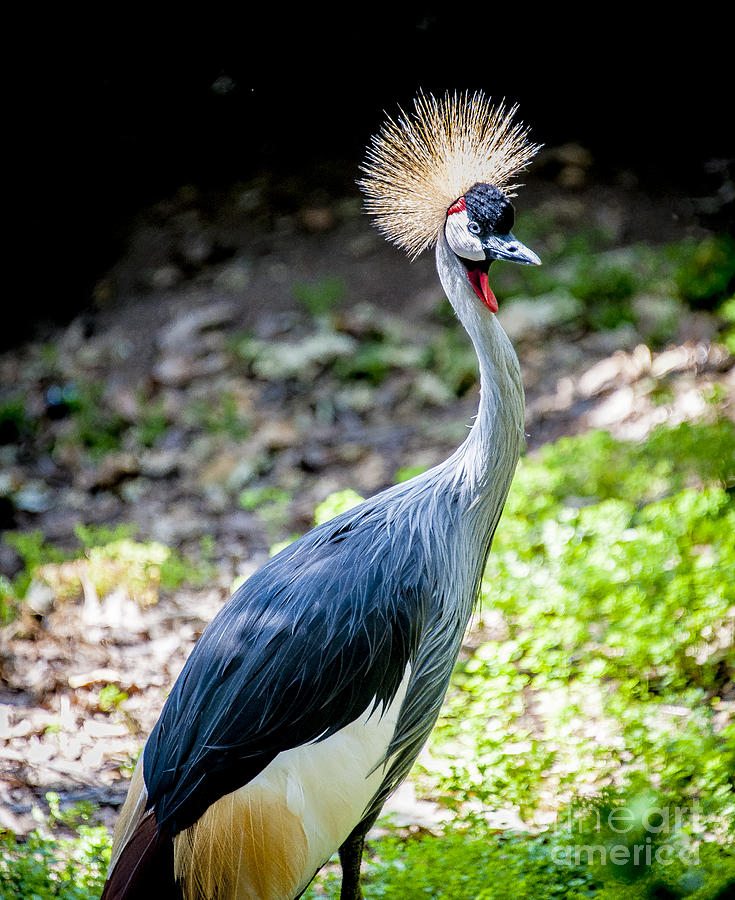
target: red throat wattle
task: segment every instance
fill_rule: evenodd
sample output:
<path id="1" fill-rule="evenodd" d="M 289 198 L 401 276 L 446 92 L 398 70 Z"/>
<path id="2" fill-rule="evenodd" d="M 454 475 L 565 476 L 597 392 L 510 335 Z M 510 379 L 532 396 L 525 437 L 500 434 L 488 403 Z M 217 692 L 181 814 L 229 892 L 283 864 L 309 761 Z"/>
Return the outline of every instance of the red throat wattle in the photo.
<path id="1" fill-rule="evenodd" d="M 480 299 L 487 307 L 494 314 L 498 312 L 498 305 L 497 300 L 492 290 L 489 285 L 488 276 L 489 263 L 481 263 L 475 266 L 463 259 L 467 273 L 468 278 L 475 292 Z"/>

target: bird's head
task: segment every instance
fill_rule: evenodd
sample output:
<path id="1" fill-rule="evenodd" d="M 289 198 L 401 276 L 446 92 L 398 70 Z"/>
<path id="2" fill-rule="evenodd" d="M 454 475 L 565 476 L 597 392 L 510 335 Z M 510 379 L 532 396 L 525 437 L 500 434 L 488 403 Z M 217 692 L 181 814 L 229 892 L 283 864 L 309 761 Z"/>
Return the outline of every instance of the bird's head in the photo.
<path id="1" fill-rule="evenodd" d="M 539 148 L 528 140 L 528 130 L 514 119 L 516 108 L 493 107 L 485 94 L 446 95 L 441 99 L 421 93 L 415 99 L 413 116 L 402 112 L 396 121 L 389 118 L 369 146 L 360 184 L 367 197 L 366 208 L 386 236 L 414 258 L 438 241 L 442 232 L 450 248 L 459 259 L 478 298 L 494 313 L 498 305 L 488 283 L 488 268 L 495 258 L 538 266 L 540 259 L 513 236 L 514 210 L 509 198 L 514 196 L 514 177 L 527 166 Z"/>
<path id="2" fill-rule="evenodd" d="M 489 267 L 494 260 L 505 260 L 527 265 L 541 265 L 539 257 L 512 234 L 515 212 L 512 203 L 500 189 L 493 185 L 485 183 L 476 183 L 448 208 L 445 229 L 445 236 L 449 246 L 463 264 L 468 279 L 479 299 L 495 314 L 498 310 L 497 301 L 488 281 Z"/>

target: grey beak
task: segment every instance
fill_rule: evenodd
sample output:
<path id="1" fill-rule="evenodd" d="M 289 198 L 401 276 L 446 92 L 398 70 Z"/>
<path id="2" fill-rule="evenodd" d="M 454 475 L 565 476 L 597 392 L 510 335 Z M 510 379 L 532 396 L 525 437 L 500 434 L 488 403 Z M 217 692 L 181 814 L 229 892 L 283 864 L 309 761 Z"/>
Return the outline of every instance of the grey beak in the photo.
<path id="1" fill-rule="evenodd" d="M 481 241 L 487 259 L 494 259 L 510 261 L 526 265 L 541 265 L 541 260 L 536 254 L 515 238 L 511 232 L 504 235 L 493 234 Z"/>

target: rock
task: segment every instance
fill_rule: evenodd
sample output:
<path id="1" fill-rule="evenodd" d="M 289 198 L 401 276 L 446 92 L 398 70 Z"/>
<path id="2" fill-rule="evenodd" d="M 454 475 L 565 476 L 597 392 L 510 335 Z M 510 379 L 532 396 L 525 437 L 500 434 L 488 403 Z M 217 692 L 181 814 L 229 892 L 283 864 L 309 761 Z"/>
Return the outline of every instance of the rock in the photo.
<path id="1" fill-rule="evenodd" d="M 147 279 L 149 287 L 156 290 L 170 290 L 183 280 L 183 274 L 179 268 L 172 264 L 168 264 L 158 267 L 150 272 Z"/>
<path id="2" fill-rule="evenodd" d="M 263 423 L 255 435 L 255 439 L 260 447 L 269 451 L 277 451 L 286 449 L 297 445 L 302 439 L 301 431 L 291 422 L 284 419 L 274 419 Z"/>
<path id="3" fill-rule="evenodd" d="M 46 616 L 54 608 L 55 596 L 54 591 L 48 583 L 39 579 L 33 579 L 28 588 L 24 600 L 24 604 L 34 613 L 41 616 Z"/>
<path id="4" fill-rule="evenodd" d="M 560 185 L 567 188 L 578 188 L 584 185 L 588 171 L 593 161 L 590 151 L 578 143 L 569 143 L 544 150 L 539 159 L 539 164 L 545 167 L 558 169 L 557 180 Z"/>
<path id="5" fill-rule="evenodd" d="M 609 427 L 626 419 L 633 413 L 635 402 L 635 394 L 631 386 L 624 386 L 615 391 L 593 410 L 589 413 L 588 420 L 590 425 L 594 428 L 600 428 Z"/>
<path id="6" fill-rule="evenodd" d="M 229 473 L 225 482 L 225 486 L 230 492 L 235 493 L 241 490 L 257 476 L 267 471 L 269 467 L 269 462 L 266 456 L 262 454 L 254 453 L 238 459 L 236 464 Z"/>
<path id="7" fill-rule="evenodd" d="M 685 315 L 681 316 L 676 337 L 677 341 L 690 343 L 703 342 L 708 343 L 713 341 L 717 338 L 718 324 L 716 317 L 706 312 L 688 309 Z"/>
<path id="8" fill-rule="evenodd" d="M 199 358 L 186 354 L 166 356 L 153 367 L 152 375 L 157 382 L 168 387 L 182 387 L 201 377 L 205 377 L 218 374 L 226 370 L 230 363 L 228 356 L 223 353 L 208 353 L 205 357 Z"/>
<path id="9" fill-rule="evenodd" d="M 592 397 L 617 384 L 623 379 L 623 374 L 626 368 L 627 356 L 624 352 L 618 351 L 611 356 L 601 360 L 581 375 L 577 385 L 578 393 L 584 397 Z"/>
<path id="10" fill-rule="evenodd" d="M 139 400 L 135 392 L 129 387 L 121 387 L 108 391 L 107 401 L 112 410 L 129 423 L 133 423 L 137 422 L 141 412 Z"/>
<path id="11" fill-rule="evenodd" d="M 134 454 L 128 452 L 108 453 L 97 468 L 83 479 L 87 489 L 92 491 L 105 490 L 115 487 L 124 480 L 138 475 L 140 471 L 139 461 Z"/>
<path id="12" fill-rule="evenodd" d="M 347 252 L 355 259 L 362 259 L 368 257 L 378 249 L 382 249 L 382 239 L 379 234 L 365 233 L 352 238 L 347 245 Z"/>
<path id="13" fill-rule="evenodd" d="M 142 634 L 146 632 L 148 625 L 139 605 L 124 588 L 120 587 L 113 590 L 102 599 L 93 595 L 93 590 L 85 590 L 80 616 L 81 621 L 88 630 L 87 638 L 91 640 L 102 637 L 103 633 L 102 629 L 112 629 L 115 634 L 115 640 L 125 644 L 131 634 Z"/>
<path id="14" fill-rule="evenodd" d="M 574 320 L 582 311 L 582 303 L 564 291 L 546 293 L 532 300 L 518 299 L 499 308 L 498 317 L 506 332 L 512 340 L 521 340 Z"/>
<path id="15" fill-rule="evenodd" d="M 22 570 L 24 565 L 20 556 L 14 547 L 4 541 L 0 541 L 0 572 L 6 577 L 11 577 L 18 573 Z M 0 508 L 3 506 L 0 501 Z"/>
<path id="16" fill-rule="evenodd" d="M 305 230 L 314 233 L 326 232 L 336 226 L 337 218 L 333 208 L 329 207 L 308 207 L 301 210 L 298 214 L 298 222 Z"/>
<path id="17" fill-rule="evenodd" d="M 433 372 L 419 372 L 414 382 L 413 391 L 414 395 L 423 402 L 439 406 L 444 406 L 449 404 L 456 399 L 454 392 L 439 378 Z M 363 409 L 369 409 L 368 405 Z"/>
<path id="18" fill-rule="evenodd" d="M 675 299 L 657 295 L 641 294 L 633 298 L 632 305 L 640 333 L 646 340 L 655 342 L 660 337 L 664 337 L 675 333 L 677 323 L 683 316 L 683 305 Z"/>
<path id="19" fill-rule="evenodd" d="M 262 526 L 256 514 L 242 509 L 237 509 L 232 511 L 224 518 L 223 523 L 224 531 L 235 534 L 240 538 L 246 536 L 251 539 L 259 536 L 262 529 Z"/>
<path id="20" fill-rule="evenodd" d="M 162 542 L 168 546 L 177 545 L 183 541 L 193 538 L 197 539 L 207 531 L 207 526 L 202 520 L 200 510 L 188 501 L 180 501 L 169 506 L 168 513 L 152 523 L 151 532 L 153 539 Z"/>
<path id="21" fill-rule="evenodd" d="M 15 507 L 26 512 L 35 513 L 41 513 L 47 511 L 53 506 L 55 498 L 55 494 L 44 481 L 36 480 L 30 480 L 21 486 L 19 490 L 13 495 L 13 502 Z"/>
<path id="22" fill-rule="evenodd" d="M 296 342 L 283 342 L 278 345 L 264 345 L 261 354 L 253 361 L 253 371 L 260 377 L 267 380 L 295 377 L 300 378 L 309 378 L 314 369 L 336 359 L 354 354 L 357 348 L 357 342 L 346 335 L 330 332 L 321 332 L 306 336 L 303 340 Z"/>
<path id="23" fill-rule="evenodd" d="M 213 281 L 214 287 L 226 293 L 238 294 L 244 291 L 250 283 L 252 275 L 251 266 L 249 262 L 243 258 L 238 258 L 222 266 L 215 275 Z"/>
<path id="24" fill-rule="evenodd" d="M 334 452 L 321 445 L 313 444 L 304 448 L 300 456 L 300 466 L 304 471 L 312 473 L 319 472 L 323 470 L 333 463 L 335 456 Z"/>
<path id="25" fill-rule="evenodd" d="M 142 455 L 140 461 L 140 474 L 148 478 L 159 479 L 170 477 L 178 474 L 181 458 L 181 454 L 178 450 L 164 449 L 162 450 L 149 450 Z"/>
<path id="26" fill-rule="evenodd" d="M 353 464 L 364 458 L 369 451 L 368 445 L 356 442 L 347 442 L 337 446 L 336 451 L 338 459 L 342 462 Z"/>
<path id="27" fill-rule="evenodd" d="M 266 310 L 258 319 L 255 324 L 253 331 L 255 338 L 260 341 L 272 341 L 280 338 L 293 329 L 297 322 L 297 316 L 291 311 L 286 311 Z"/>
<path id="28" fill-rule="evenodd" d="M 371 451 L 361 461 L 355 470 L 356 489 L 364 496 L 372 493 L 385 485 L 388 478 L 386 470 L 386 460 L 381 453 Z"/>
<path id="29" fill-rule="evenodd" d="M 199 473 L 199 483 L 204 486 L 215 484 L 225 484 L 242 459 L 242 456 L 230 450 L 225 450 L 215 455 L 204 464 Z"/>
<path id="30" fill-rule="evenodd" d="M 120 496 L 123 501 L 127 503 L 136 505 L 145 499 L 150 490 L 150 482 L 145 478 L 132 478 L 134 479 L 124 481 L 120 487 Z"/>
<path id="31" fill-rule="evenodd" d="M 233 319 L 236 307 L 228 301 L 220 301 L 179 314 L 171 323 L 161 328 L 157 336 L 157 343 L 160 348 L 166 350 L 187 350 L 191 352 L 192 347 L 204 331 L 225 325 Z"/>
<path id="32" fill-rule="evenodd" d="M 210 235 L 202 231 L 198 231 L 187 234 L 178 241 L 177 251 L 185 267 L 197 269 L 202 267 L 212 256 L 214 252 L 214 241 Z"/>
<path id="33" fill-rule="evenodd" d="M 152 371 L 153 378 L 159 383 L 168 387 L 182 387 L 190 382 L 193 377 L 193 361 L 190 357 L 182 355 L 176 356 L 168 356 L 156 363 Z"/>
<path id="34" fill-rule="evenodd" d="M 104 685 L 114 683 L 122 685 L 127 688 L 127 681 L 119 671 L 111 668 L 101 668 L 91 671 L 69 676 L 67 680 L 70 687 L 75 690 L 81 687 L 86 687 L 96 684 L 102 684 Z"/>
<path id="35" fill-rule="evenodd" d="M 591 152 L 585 147 L 575 142 L 571 142 L 554 148 L 548 152 L 556 155 L 557 160 L 564 165 L 574 165 L 583 168 L 589 168 L 593 162 Z"/>

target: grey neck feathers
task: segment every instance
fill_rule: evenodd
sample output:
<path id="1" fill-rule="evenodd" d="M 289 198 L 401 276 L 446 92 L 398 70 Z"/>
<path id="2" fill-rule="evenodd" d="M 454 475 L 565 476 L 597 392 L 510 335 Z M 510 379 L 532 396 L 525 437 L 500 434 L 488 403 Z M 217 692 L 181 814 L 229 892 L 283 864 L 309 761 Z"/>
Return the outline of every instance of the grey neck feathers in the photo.
<path id="1" fill-rule="evenodd" d="M 468 437 L 446 464 L 445 475 L 452 476 L 468 507 L 479 507 L 497 523 L 524 441 L 524 395 L 519 364 L 511 343 L 497 319 L 481 302 L 474 292 L 461 262 L 449 246 L 442 231 L 437 244 L 436 255 L 437 269 L 446 294 L 472 341 L 479 361 L 481 387 L 478 414 Z"/>

